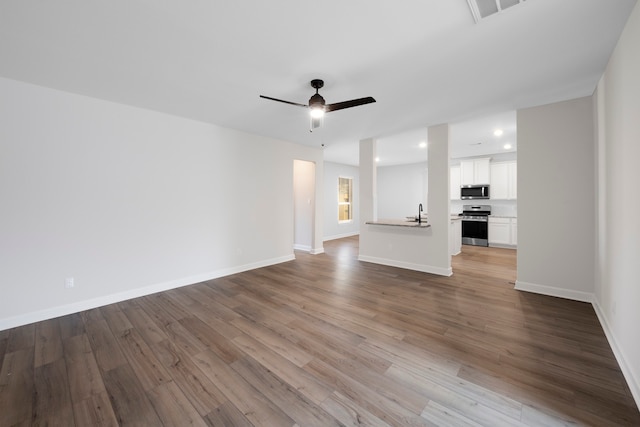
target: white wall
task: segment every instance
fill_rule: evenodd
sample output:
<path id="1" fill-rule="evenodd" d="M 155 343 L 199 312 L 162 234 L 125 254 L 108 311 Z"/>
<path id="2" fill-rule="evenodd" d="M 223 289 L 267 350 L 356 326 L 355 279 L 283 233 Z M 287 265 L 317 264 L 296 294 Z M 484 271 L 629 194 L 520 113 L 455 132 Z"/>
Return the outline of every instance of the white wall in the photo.
<path id="1" fill-rule="evenodd" d="M 425 213 L 427 210 L 427 203 L 428 177 L 427 162 L 393 166 L 377 167 L 378 213 L 378 218 L 390 218 L 401 219 L 413 215 L 417 215 L 418 209 L 418 205 L 422 202 Z"/>
<path id="2" fill-rule="evenodd" d="M 640 87 L 639 83 L 640 69 L 640 7 L 638 3 L 630 17 L 598 87 L 596 94 L 598 109 L 598 255 L 595 296 L 595 307 L 636 401 L 640 407 L 640 342 L 638 330 L 640 323 L 640 276 L 637 271 L 640 258 L 640 223 L 637 216 L 640 211 L 640 198 L 637 193 L 640 183 Z"/>
<path id="3" fill-rule="evenodd" d="M 330 240 L 359 234 L 359 217 L 360 213 L 359 194 L 359 167 L 331 162 L 324 162 L 324 192 L 325 196 L 324 215 L 324 240 Z M 352 190 L 353 194 L 352 209 L 353 220 L 349 222 L 338 223 L 338 177 L 345 177 L 353 179 L 353 185 Z"/>
<path id="4" fill-rule="evenodd" d="M 515 288 L 584 301 L 591 301 L 594 290 L 595 230 L 595 211 L 594 133 L 592 96 L 573 100 L 520 110 L 517 114 L 518 152 L 518 231 L 517 280 Z"/>
<path id="5" fill-rule="evenodd" d="M 0 302 L 0 329 L 22 324 L 263 265 L 284 261 L 293 258 L 293 159 L 316 161 L 317 182 L 322 182 L 322 151 L 158 113 L 0 78 L 0 272 L 3 293 Z M 316 217 L 321 219 L 323 191 L 316 192 Z M 76 289 L 64 289 L 65 277 L 75 277 Z M 316 221 L 315 240 L 321 242 L 322 221 Z"/>

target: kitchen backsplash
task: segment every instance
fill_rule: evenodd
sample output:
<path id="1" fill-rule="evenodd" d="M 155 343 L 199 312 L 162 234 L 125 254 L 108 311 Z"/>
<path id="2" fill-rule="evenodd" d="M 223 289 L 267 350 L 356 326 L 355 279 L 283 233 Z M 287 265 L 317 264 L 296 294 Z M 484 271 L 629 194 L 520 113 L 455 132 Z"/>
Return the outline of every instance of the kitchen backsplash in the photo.
<path id="1" fill-rule="evenodd" d="M 489 199 L 480 201 L 478 200 L 472 201 L 452 200 L 450 206 L 451 214 L 457 214 L 462 213 L 463 205 L 474 204 L 490 205 L 492 207 L 491 211 L 492 215 L 517 217 L 517 201 L 493 201 Z"/>

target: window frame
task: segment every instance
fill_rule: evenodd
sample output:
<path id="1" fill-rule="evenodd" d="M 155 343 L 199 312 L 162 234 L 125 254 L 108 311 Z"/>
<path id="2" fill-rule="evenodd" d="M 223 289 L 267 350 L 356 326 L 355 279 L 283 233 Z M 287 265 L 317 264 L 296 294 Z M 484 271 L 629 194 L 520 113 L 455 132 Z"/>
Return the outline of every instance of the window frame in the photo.
<path id="1" fill-rule="evenodd" d="M 338 201 L 337 208 L 338 213 L 337 218 L 339 224 L 344 224 L 353 222 L 353 177 L 347 176 L 338 176 L 338 186 L 337 190 L 338 194 L 337 197 Z M 349 180 L 349 201 L 345 202 L 340 200 L 341 192 L 341 188 L 342 180 Z M 341 207 L 348 206 L 349 219 L 340 219 L 341 213 Z"/>

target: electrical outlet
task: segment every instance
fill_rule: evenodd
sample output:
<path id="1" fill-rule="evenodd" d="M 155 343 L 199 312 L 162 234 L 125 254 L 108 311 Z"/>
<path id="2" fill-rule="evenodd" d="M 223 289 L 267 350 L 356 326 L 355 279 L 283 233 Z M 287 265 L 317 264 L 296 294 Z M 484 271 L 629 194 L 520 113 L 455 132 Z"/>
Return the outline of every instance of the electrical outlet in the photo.
<path id="1" fill-rule="evenodd" d="M 65 288 L 69 289 L 75 287 L 74 278 L 72 277 L 67 277 L 65 280 Z"/>

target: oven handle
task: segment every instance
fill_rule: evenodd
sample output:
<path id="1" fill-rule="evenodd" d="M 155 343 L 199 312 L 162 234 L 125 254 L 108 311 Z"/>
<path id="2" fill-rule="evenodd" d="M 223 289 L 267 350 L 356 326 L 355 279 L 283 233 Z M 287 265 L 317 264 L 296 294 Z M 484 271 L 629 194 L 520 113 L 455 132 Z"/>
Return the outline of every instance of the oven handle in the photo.
<path id="1" fill-rule="evenodd" d="M 488 222 L 488 218 L 477 218 L 470 219 L 472 218 L 467 218 L 463 217 L 462 220 L 462 221 L 477 222 Z"/>

